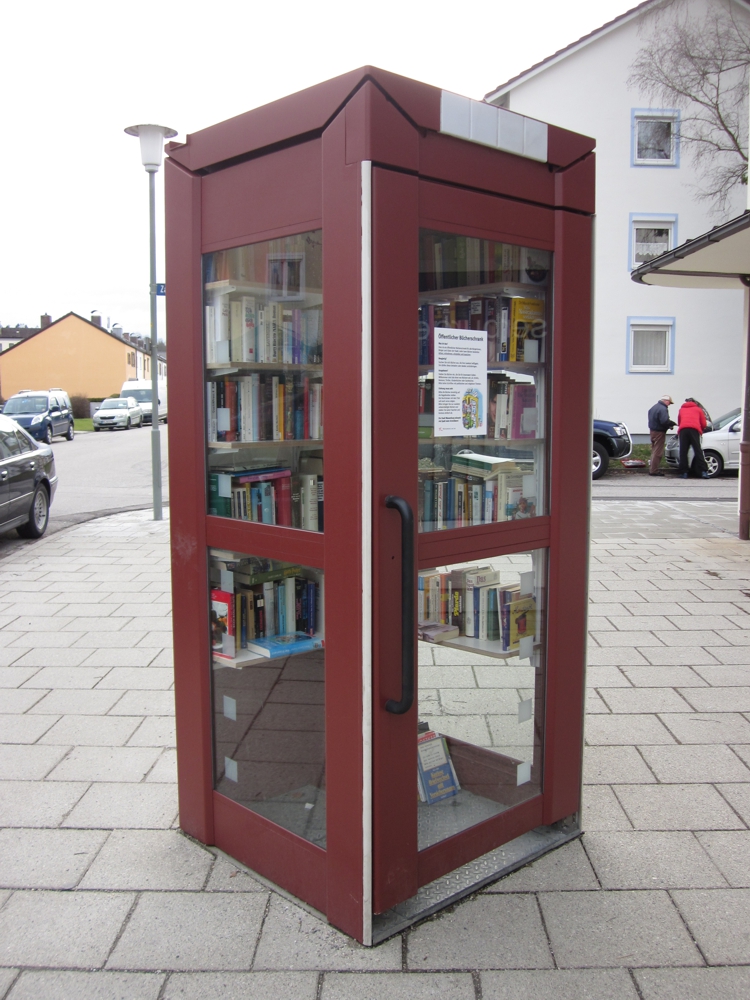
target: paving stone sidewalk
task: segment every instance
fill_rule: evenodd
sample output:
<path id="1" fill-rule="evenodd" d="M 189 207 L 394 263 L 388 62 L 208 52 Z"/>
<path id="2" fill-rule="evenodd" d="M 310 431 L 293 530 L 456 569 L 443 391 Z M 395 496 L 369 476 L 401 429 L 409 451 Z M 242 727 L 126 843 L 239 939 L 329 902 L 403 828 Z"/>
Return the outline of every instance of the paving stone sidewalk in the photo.
<path id="1" fill-rule="evenodd" d="M 148 512 L 132 512 L 89 522 L 11 552 L 0 564 L 0 995 L 3 1000 L 267 1000 L 268 995 L 290 1000 L 732 1000 L 750 995 L 750 552 L 730 534 L 720 510 L 676 520 L 667 512 L 626 504 L 619 517 L 646 525 L 630 537 L 613 537 L 612 502 L 595 504 L 591 554 L 589 692 L 582 837 L 376 949 L 364 949 L 177 831 L 167 522 L 155 525 Z"/>

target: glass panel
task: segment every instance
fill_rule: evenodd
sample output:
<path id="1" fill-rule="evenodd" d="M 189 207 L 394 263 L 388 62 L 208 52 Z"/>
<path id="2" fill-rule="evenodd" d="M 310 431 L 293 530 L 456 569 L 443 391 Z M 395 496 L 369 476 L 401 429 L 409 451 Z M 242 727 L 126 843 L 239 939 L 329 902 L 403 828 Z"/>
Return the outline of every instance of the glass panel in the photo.
<path id="1" fill-rule="evenodd" d="M 637 120 L 637 160 L 670 160 L 672 156 L 672 120 L 649 119 Z"/>
<path id="2" fill-rule="evenodd" d="M 323 391 L 322 232 L 316 231 L 204 255 L 204 268 L 208 467 L 208 509 L 210 514 L 315 531 L 323 531 Z"/>
<path id="3" fill-rule="evenodd" d="M 324 579 L 322 570 L 220 550 L 209 550 L 214 762 L 214 787 L 227 797 L 321 847 L 326 847 L 324 672 Z"/>
<path id="4" fill-rule="evenodd" d="M 634 327 L 632 329 L 632 366 L 637 367 L 649 367 L 664 368 L 667 363 L 667 345 L 668 329 L 661 327 Z"/>
<path id="5" fill-rule="evenodd" d="M 457 564 L 420 572 L 418 593 L 419 635 L 419 728 L 417 748 L 419 845 L 420 851 L 538 794 L 541 790 L 545 678 L 547 550 L 536 550 L 524 553 L 493 557 L 475 565 Z"/>
<path id="6" fill-rule="evenodd" d="M 647 262 L 664 253 L 670 249 L 671 235 L 671 228 L 667 227 L 654 228 L 636 227 L 635 232 L 635 253 L 634 260 L 636 265 Z"/>
<path id="7" fill-rule="evenodd" d="M 546 251 L 426 230 L 420 232 L 419 397 L 419 531 L 433 531 L 546 514 L 546 370 L 550 352 L 550 301 L 552 255 Z"/>

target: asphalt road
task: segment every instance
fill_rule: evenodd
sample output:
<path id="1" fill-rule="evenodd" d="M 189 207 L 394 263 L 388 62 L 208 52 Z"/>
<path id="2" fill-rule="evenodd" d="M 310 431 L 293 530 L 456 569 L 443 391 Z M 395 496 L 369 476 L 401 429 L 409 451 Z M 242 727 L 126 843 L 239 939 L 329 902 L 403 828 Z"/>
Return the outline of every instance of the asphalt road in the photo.
<path id="1" fill-rule="evenodd" d="M 52 442 L 58 480 L 58 486 L 50 511 L 49 535 L 94 516 L 124 510 L 152 507 L 151 427 L 126 431 L 77 433 L 72 443 L 56 436 Z M 34 545 L 33 541 L 20 539 L 13 530 L 0 534 L 0 559 L 5 557 L 20 547 Z M 169 496 L 167 427 L 161 424 L 162 487 L 163 501 L 167 504 Z"/>
<path id="2" fill-rule="evenodd" d="M 52 444 L 59 482 L 50 513 L 50 527 L 55 521 L 86 513 L 149 505 L 152 501 L 151 445 L 151 429 L 149 424 L 146 428 L 135 428 L 128 431 L 107 431 L 76 434 L 73 443 L 61 438 L 54 438 Z M 162 487 L 164 500 L 168 500 L 168 449 L 167 428 L 161 424 Z"/>

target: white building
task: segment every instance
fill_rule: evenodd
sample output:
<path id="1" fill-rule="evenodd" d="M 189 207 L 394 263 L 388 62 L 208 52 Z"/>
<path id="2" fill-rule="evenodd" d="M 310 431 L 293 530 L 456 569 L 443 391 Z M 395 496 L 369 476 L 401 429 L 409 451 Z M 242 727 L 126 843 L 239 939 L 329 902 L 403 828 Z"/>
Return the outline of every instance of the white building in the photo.
<path id="1" fill-rule="evenodd" d="M 647 434 L 647 410 L 662 394 L 669 393 L 678 404 L 690 395 L 700 400 L 715 417 L 741 404 L 744 339 L 743 293 L 738 291 L 655 288 L 636 285 L 629 276 L 632 267 L 710 229 L 719 221 L 695 195 L 697 177 L 689 155 L 681 155 L 679 137 L 680 113 L 677 109 L 645 107 L 641 95 L 627 86 L 632 64 L 641 47 L 656 0 L 649 0 L 494 89 L 485 99 L 493 104 L 596 138 L 597 167 L 594 333 L 595 340 L 594 417 L 624 421 L 635 436 Z M 724 218 L 736 217 L 745 209 L 746 189 L 737 190 Z M 698 18 L 712 0 L 682 0 Z M 750 20 L 750 3 L 732 0 L 738 16 Z"/>

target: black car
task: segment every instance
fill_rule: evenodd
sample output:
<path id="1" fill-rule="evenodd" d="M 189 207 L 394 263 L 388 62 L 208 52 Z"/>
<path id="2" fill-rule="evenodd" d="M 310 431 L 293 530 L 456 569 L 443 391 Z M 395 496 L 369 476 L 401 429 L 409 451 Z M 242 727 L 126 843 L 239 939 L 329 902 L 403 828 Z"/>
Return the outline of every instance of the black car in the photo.
<path id="1" fill-rule="evenodd" d="M 75 433 L 73 412 L 67 394 L 63 391 L 36 391 L 24 390 L 9 398 L 3 409 L 3 413 L 11 417 L 34 438 L 49 444 L 53 435 L 63 435 L 72 442 Z"/>
<path id="2" fill-rule="evenodd" d="M 632 452 L 632 441 L 628 429 L 623 423 L 604 420 L 594 419 L 593 427 L 592 479 L 597 480 L 606 473 L 611 459 L 621 459 L 627 457 Z"/>
<path id="3" fill-rule="evenodd" d="M 57 484 L 57 478 L 53 453 L 49 446 L 38 443 L 12 419 L 0 414 L 0 533 L 15 528 L 23 538 L 40 538 L 47 529 L 50 505 L 54 496 Z"/>

